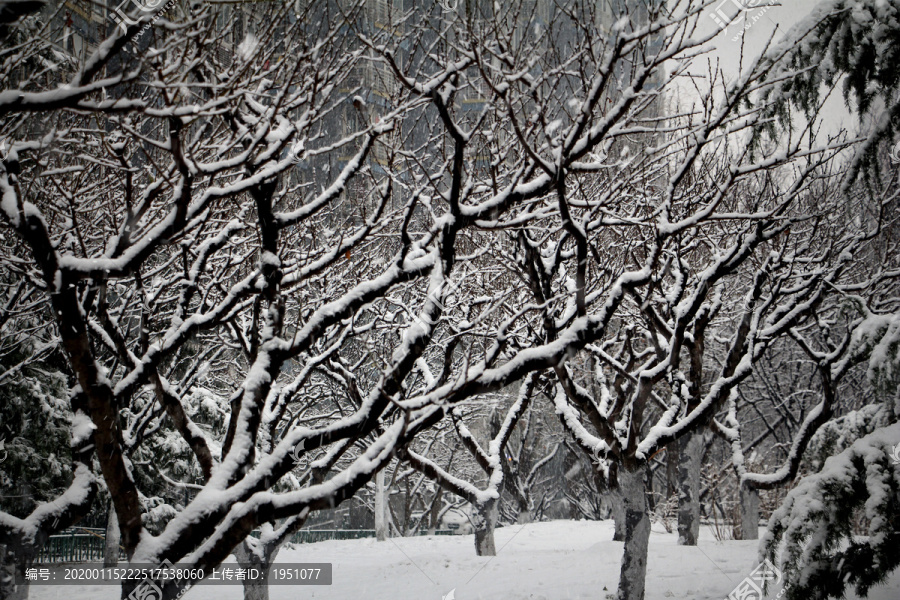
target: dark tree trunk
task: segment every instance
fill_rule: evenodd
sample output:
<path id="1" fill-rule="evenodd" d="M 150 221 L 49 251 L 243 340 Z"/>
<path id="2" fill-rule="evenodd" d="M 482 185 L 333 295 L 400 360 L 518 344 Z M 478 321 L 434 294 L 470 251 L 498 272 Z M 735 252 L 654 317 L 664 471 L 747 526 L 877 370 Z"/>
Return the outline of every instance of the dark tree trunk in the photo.
<path id="1" fill-rule="evenodd" d="M 570 476 L 578 461 L 577 457 L 574 452 L 570 450 L 564 453 L 563 460 L 563 472 L 566 475 L 563 477 L 564 493 L 564 497 L 570 498 L 575 496 L 575 490 Z M 567 503 L 569 511 L 569 520 L 577 520 L 580 515 L 578 508 L 574 502 L 570 500 Z"/>
<path id="2" fill-rule="evenodd" d="M 494 531 L 498 516 L 498 500 L 492 499 L 481 505 L 477 504 L 473 506 L 473 523 L 475 531 L 475 540 L 476 554 L 479 556 L 496 556 L 496 548 L 494 538 Z"/>
<path id="3" fill-rule="evenodd" d="M 608 504 L 610 514 L 614 522 L 614 532 L 613 541 L 625 541 L 625 518 L 624 499 L 620 488 L 618 484 L 618 474 L 623 468 L 613 462 L 610 466 L 608 481 L 604 481 L 601 477 L 597 479 L 597 485 L 602 497 Z"/>
<path id="4" fill-rule="evenodd" d="M 646 466 L 641 466 L 635 471 L 630 471 L 623 467 L 618 470 L 618 486 L 622 495 L 625 515 L 625 539 L 617 597 L 617 600 L 643 600 L 644 598 L 650 528 L 651 524 L 648 509 L 645 480 L 648 470 Z"/>
<path id="5" fill-rule="evenodd" d="M 704 443 L 703 434 L 694 432 L 686 435 L 676 442 L 679 446 L 678 453 L 678 541 L 680 545 L 696 545 L 698 540 L 700 524 L 700 493 L 701 465 Z"/>
<path id="6" fill-rule="evenodd" d="M 244 600 L 268 600 L 268 575 L 281 546 L 277 545 L 267 546 L 256 552 L 244 541 L 235 548 L 234 554 L 241 568 L 248 569 L 256 569 L 261 575 L 253 579 L 245 579 L 243 583 L 244 595 Z"/>
<path id="7" fill-rule="evenodd" d="M 614 523 L 614 534 L 613 541 L 625 541 L 626 537 L 625 501 L 620 489 L 616 488 L 607 494 Z"/>
<path id="8" fill-rule="evenodd" d="M 380 470 L 376 475 L 376 486 L 374 504 L 374 517 L 376 536 L 376 541 L 385 541 L 387 537 L 386 510 L 385 505 L 385 490 L 384 471 Z"/>
<path id="9" fill-rule="evenodd" d="M 107 522 L 104 555 L 104 567 L 113 567 L 117 566 L 119 557 L 120 533 L 117 517 L 115 512 L 114 505 L 110 502 Z"/>
<path id="10" fill-rule="evenodd" d="M 268 572 L 272 565 L 267 565 L 264 571 L 264 578 L 261 580 L 246 580 L 243 582 L 244 596 L 244 600 L 269 600 L 268 587 Z"/>
<path id="11" fill-rule="evenodd" d="M 757 489 L 745 483 L 740 488 L 741 530 L 741 540 L 755 540 L 759 538 L 759 493 Z"/>
<path id="12" fill-rule="evenodd" d="M 678 493 L 678 482 L 679 442 L 675 441 L 666 446 L 666 465 L 667 499 Z"/>
<path id="13" fill-rule="evenodd" d="M 429 518 L 429 524 L 428 531 L 429 535 L 434 535 L 439 526 L 440 520 L 441 498 L 444 491 L 442 487 L 438 486 L 435 493 L 435 496 L 432 501 Z"/>

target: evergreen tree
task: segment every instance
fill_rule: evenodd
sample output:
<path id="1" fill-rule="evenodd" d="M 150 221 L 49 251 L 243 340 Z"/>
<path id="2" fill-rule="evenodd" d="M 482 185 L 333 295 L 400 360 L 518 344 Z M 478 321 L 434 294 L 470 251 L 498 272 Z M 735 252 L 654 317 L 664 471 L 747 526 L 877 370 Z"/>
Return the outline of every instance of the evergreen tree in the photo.
<path id="1" fill-rule="evenodd" d="M 848 586 L 854 586 L 859 597 L 865 597 L 871 587 L 883 581 L 900 563 L 900 467 L 895 463 L 900 441 L 900 424 L 894 424 L 861 438 L 844 451 L 828 459 L 821 472 L 804 479 L 788 495 L 783 504 L 772 516 L 769 529 L 762 542 L 761 557 L 775 561 L 782 541 L 786 542 L 780 564 L 785 576 L 786 596 L 787 600 L 842 598 Z M 861 513 L 866 529 L 864 536 L 853 535 L 854 513 Z"/>
<path id="2" fill-rule="evenodd" d="M 809 463 L 817 472 L 802 479 L 771 517 L 768 532 L 762 537 L 760 555 L 775 562 L 781 549 L 780 565 L 785 574 L 786 599 L 842 597 L 847 586 L 855 586 L 857 594 L 864 597 L 872 586 L 882 582 L 900 563 L 900 423 L 896 422 L 897 377 L 900 364 L 900 314 L 870 315 L 854 334 L 846 360 L 858 360 L 865 355 L 868 381 L 892 400 L 866 406 L 824 426 L 810 445 Z M 853 528 L 859 521 L 867 529 L 863 537 Z"/>
<path id="3" fill-rule="evenodd" d="M 32 360 L 33 355 L 42 355 L 42 348 L 32 339 L 23 339 L 17 345 L 5 340 L 0 350 L 0 439 L 5 447 L 0 453 L 0 509 L 18 517 L 25 517 L 41 502 L 52 500 L 65 490 L 72 477 L 68 444 L 71 421 L 68 404 L 66 378 L 46 360 Z"/>
<path id="4" fill-rule="evenodd" d="M 896 67 L 900 56 L 900 0 L 828 0 L 819 3 L 813 11 L 792 28 L 781 43 L 770 48 L 766 55 L 771 67 L 768 80 L 774 84 L 764 92 L 766 111 L 772 116 L 767 133 L 774 138 L 792 125 L 791 108 L 799 109 L 808 117 L 812 117 L 824 101 L 824 96 L 840 83 L 846 107 L 863 121 L 872 121 L 865 132 L 867 138 L 851 168 L 851 175 L 879 173 L 878 148 L 885 143 L 890 144 L 894 135 L 900 128 L 900 103 L 898 97 L 900 74 Z"/>

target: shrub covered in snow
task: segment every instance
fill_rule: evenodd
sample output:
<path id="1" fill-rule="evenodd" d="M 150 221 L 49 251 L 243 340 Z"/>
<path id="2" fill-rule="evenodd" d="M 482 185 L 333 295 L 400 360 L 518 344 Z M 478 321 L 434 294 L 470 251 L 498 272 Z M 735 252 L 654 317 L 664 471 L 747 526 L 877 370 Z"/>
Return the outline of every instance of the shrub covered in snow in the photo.
<path id="1" fill-rule="evenodd" d="M 857 594 L 864 596 L 871 587 L 883 581 L 900 563 L 900 465 L 895 448 L 900 444 L 900 424 L 893 424 L 864 437 L 839 454 L 828 459 L 820 472 L 804 479 L 789 493 L 781 507 L 772 516 L 768 531 L 761 541 L 760 557 L 775 561 L 781 548 L 780 565 L 784 573 L 788 599 L 843 597 L 847 586 L 855 586 Z M 855 536 L 851 530 L 853 513 L 862 510 L 867 526 L 867 536 Z"/>

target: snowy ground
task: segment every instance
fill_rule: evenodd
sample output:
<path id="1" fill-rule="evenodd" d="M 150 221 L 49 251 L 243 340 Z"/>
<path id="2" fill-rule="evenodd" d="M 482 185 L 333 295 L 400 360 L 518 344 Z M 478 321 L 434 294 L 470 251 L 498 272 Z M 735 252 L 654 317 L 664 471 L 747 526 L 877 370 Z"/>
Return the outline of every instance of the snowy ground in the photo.
<path id="1" fill-rule="evenodd" d="M 372 539 L 315 543 L 280 552 L 279 562 L 333 562 L 333 584 L 329 586 L 270 586 L 270 600 L 297 600 L 311 598 L 322 600 L 440 600 L 455 588 L 455 600 L 559 600 L 580 599 L 603 600 L 614 595 L 623 545 L 612 541 L 612 522 L 584 522 L 560 521 L 502 528 L 496 531 L 498 555 L 492 559 L 475 556 L 472 536 L 401 538 L 379 543 Z M 677 546 L 677 537 L 654 526 L 648 563 L 647 600 L 679 599 L 722 600 L 756 567 L 757 542 L 717 542 L 709 530 L 702 531 L 698 547 Z M 118 600 L 119 589 L 113 586 L 32 586 L 33 600 Z M 237 585 L 200 585 L 186 594 L 188 600 L 241 600 L 242 587 Z M 895 573 L 886 586 L 875 589 L 868 597 L 874 600 L 895 600 L 900 597 L 900 573 Z"/>

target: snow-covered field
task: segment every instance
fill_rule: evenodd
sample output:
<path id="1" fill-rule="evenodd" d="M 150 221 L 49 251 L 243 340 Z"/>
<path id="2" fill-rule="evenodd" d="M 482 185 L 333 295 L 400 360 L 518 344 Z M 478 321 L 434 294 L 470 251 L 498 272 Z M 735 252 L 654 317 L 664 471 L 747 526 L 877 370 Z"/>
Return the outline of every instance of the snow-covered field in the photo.
<path id="1" fill-rule="evenodd" d="M 622 545 L 612 541 L 612 522 L 558 521 L 507 527 L 496 531 L 498 555 L 490 559 L 475 556 L 472 536 L 401 538 L 379 543 L 373 539 L 321 542 L 281 551 L 278 562 L 333 562 L 333 584 L 329 586 L 271 586 L 270 600 L 297 600 L 311 598 L 323 600 L 440 600 L 455 588 L 455 600 L 558 600 L 581 599 L 604 600 L 615 595 Z M 756 566 L 757 541 L 716 541 L 709 530 L 703 530 L 698 547 L 677 546 L 677 537 L 653 526 L 648 567 L 647 600 L 680 599 L 724 599 Z M 115 600 L 120 592 L 116 586 L 37 586 L 31 587 L 34 600 Z M 241 600 L 242 587 L 237 585 L 200 585 L 186 594 L 188 600 Z M 895 573 L 887 584 L 872 591 L 868 598 L 880 600 L 900 599 L 900 574 Z"/>

